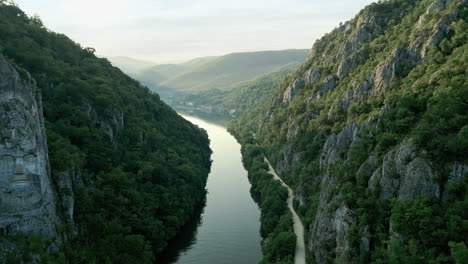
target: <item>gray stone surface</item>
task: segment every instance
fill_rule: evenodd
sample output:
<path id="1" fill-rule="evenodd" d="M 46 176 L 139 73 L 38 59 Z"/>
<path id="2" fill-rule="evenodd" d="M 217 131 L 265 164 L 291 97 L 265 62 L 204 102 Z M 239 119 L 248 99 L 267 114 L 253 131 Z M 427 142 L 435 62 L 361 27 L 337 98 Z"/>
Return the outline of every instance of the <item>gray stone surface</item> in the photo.
<path id="1" fill-rule="evenodd" d="M 297 78 L 286 90 L 283 96 L 283 103 L 286 104 L 290 104 L 297 94 L 300 89 L 304 87 L 305 83 L 305 81 L 301 78 Z"/>
<path id="2" fill-rule="evenodd" d="M 26 73 L 19 74 L 17 70 L 0 55 L 0 233 L 9 234 L 21 233 L 42 236 L 48 238 L 55 237 L 57 220 L 55 205 L 55 196 L 51 183 L 46 136 L 43 118 L 40 94 L 33 79 Z"/>
<path id="3" fill-rule="evenodd" d="M 426 14 L 428 14 L 442 11 L 449 7 L 449 5 L 454 1 L 452 0 L 435 0 L 428 8 L 426 12 Z"/>
<path id="4" fill-rule="evenodd" d="M 316 83 L 320 80 L 321 76 L 321 70 L 320 68 L 312 67 L 304 74 L 304 78 L 308 84 L 312 84 Z"/>
<path id="5" fill-rule="evenodd" d="M 336 244 L 336 256 L 335 263 L 348 263 L 348 252 L 350 248 L 349 244 L 346 238 L 346 235 L 352 223 L 356 222 L 351 215 L 351 211 L 345 204 L 336 210 L 335 215 L 334 222 L 336 233 L 336 238 L 335 236 Z"/>
<path id="6" fill-rule="evenodd" d="M 354 54 L 347 58 L 345 59 L 340 62 L 337 73 L 338 78 L 342 79 L 343 78 L 347 75 L 356 67 L 357 63 L 357 56 Z"/>
<path id="7" fill-rule="evenodd" d="M 431 162 L 425 159 L 416 156 L 416 147 L 411 140 L 404 140 L 401 144 L 391 151 L 386 154 L 381 165 L 373 174 L 369 180 L 368 187 L 374 189 L 378 184 L 380 187 L 380 199 L 386 199 L 396 197 L 399 199 L 412 199 L 418 196 L 429 197 L 439 197 L 440 188 L 437 182 L 433 180 L 434 176 Z"/>
<path id="8" fill-rule="evenodd" d="M 420 54 L 421 58 L 424 58 L 430 50 L 438 46 L 443 39 L 449 34 L 450 30 L 450 24 L 458 18 L 458 13 L 456 8 L 455 10 L 447 14 L 441 18 L 440 17 L 439 21 L 432 27 L 429 38 L 423 36 L 426 34 L 422 34 L 412 41 L 410 45 L 410 49 L 415 52 Z M 427 12 L 421 15 L 416 25 L 416 28 L 423 29 L 427 22 L 430 17 L 430 14 L 446 10 L 453 2 L 453 0 L 436 0 L 428 7 Z M 463 0 L 458 5 L 462 6 L 466 6 L 468 2 L 467 0 Z"/>
<path id="9" fill-rule="evenodd" d="M 306 99 L 302 102 L 294 101 L 296 105 L 304 104 L 304 113 L 299 117 L 291 117 L 281 126 L 287 136 L 282 160 L 278 163 L 291 172 L 296 167 L 294 144 L 297 132 L 323 113 L 328 113 L 328 125 L 333 126 L 336 120 L 345 126 L 338 133 L 335 128 L 324 133 L 325 141 L 320 156 L 320 167 L 316 175 L 310 175 L 303 187 L 315 186 L 319 191 L 318 205 L 314 220 L 309 227 L 308 246 L 313 256 L 312 263 L 358 263 L 357 259 L 352 259 L 346 239 L 346 235 L 353 224 L 354 211 L 346 206 L 341 191 L 343 186 L 338 183 L 344 179 L 354 179 L 346 171 L 333 169 L 338 164 L 354 164 L 352 147 L 364 141 L 362 132 L 373 126 L 380 125 L 391 113 L 394 107 L 390 100 L 381 102 L 384 104 L 379 112 L 373 111 L 367 116 L 361 115 L 362 119 L 357 119 L 344 115 L 354 103 L 373 103 L 391 90 L 396 80 L 403 77 L 415 67 L 423 63 L 429 51 L 438 47 L 443 39 L 451 34 L 451 23 L 459 19 L 459 11 L 453 9 L 453 4 L 466 5 L 468 0 L 457 1 L 449 0 L 431 0 L 425 3 L 427 10 L 421 10 L 419 21 L 408 36 L 408 43 L 401 43 L 399 47 L 389 51 L 378 61 L 373 61 L 360 71 L 355 70 L 367 59 L 362 57 L 363 45 L 371 42 L 386 32 L 389 17 L 384 14 L 376 14 L 369 9 L 362 12 L 354 19 L 340 26 L 313 47 L 306 63 L 308 69 L 300 78 L 305 82 L 304 94 Z M 367 150 L 369 157 L 358 168 L 359 180 L 369 177 L 367 194 L 377 194 L 381 200 L 390 199 L 408 200 L 420 196 L 450 201 L 456 195 L 448 190 L 456 188 L 457 184 L 464 183 L 465 176 L 468 172 L 468 165 L 457 162 L 443 172 L 433 164 L 425 150 L 419 149 L 410 138 L 398 140 L 398 144 L 384 154 L 377 148 Z M 359 250 L 361 254 L 370 251 L 375 244 L 372 226 L 359 226 Z M 377 131 L 372 127 L 365 136 L 371 144 L 375 143 Z M 390 235 L 405 240 L 404 234 L 398 234 L 392 230 L 392 224 L 389 219 L 385 225 L 390 227 Z M 274 114 L 274 108 L 281 107 L 281 99 L 294 97 L 280 95 L 270 112 Z M 400 18 L 406 18 L 408 10 L 400 14 Z M 310 190 L 303 188 L 305 198 L 309 194 Z M 337 171 L 346 175 L 335 175 Z M 291 89 L 290 94 L 298 95 Z M 293 82 L 289 88 L 295 87 Z M 446 183 L 440 180 L 448 179 Z"/>
<path id="10" fill-rule="evenodd" d="M 398 48 L 393 51 L 391 55 L 376 67 L 374 77 L 374 88 L 371 95 L 375 96 L 386 93 L 390 90 L 390 85 L 394 78 L 400 75 L 404 67 L 414 67 L 418 63 L 417 59 L 412 58 L 407 50 L 403 48 Z"/>
<path id="11" fill-rule="evenodd" d="M 351 143 L 352 145 L 353 140 L 357 140 L 360 129 L 355 123 L 345 126 L 341 132 L 337 134 L 332 134 L 327 140 L 324 145 L 320 162 L 321 169 L 322 168 L 333 165 L 344 158 L 339 153 L 347 148 Z"/>
<path id="12" fill-rule="evenodd" d="M 454 194 L 449 191 L 449 188 L 454 187 L 455 187 L 460 184 L 462 184 L 465 178 L 468 174 L 468 165 L 458 162 L 456 162 L 451 166 L 447 182 L 445 185 L 442 197 L 444 201 L 448 201 L 453 199 L 454 198 Z"/>
<path id="13" fill-rule="evenodd" d="M 302 155 L 304 153 L 300 152 L 294 151 L 292 143 L 286 146 L 286 147 L 283 151 L 282 159 L 279 161 L 276 169 L 278 172 L 282 172 L 286 171 L 290 172 L 294 170 L 299 163 Z"/>
<path id="14" fill-rule="evenodd" d="M 420 158 L 416 158 L 409 163 L 407 165 L 401 181 L 401 185 L 399 189 L 398 198 L 403 200 L 406 199 L 412 199 L 418 196 L 429 197 L 439 197 L 439 185 L 432 180 L 434 176 L 430 162 L 428 160 Z"/>

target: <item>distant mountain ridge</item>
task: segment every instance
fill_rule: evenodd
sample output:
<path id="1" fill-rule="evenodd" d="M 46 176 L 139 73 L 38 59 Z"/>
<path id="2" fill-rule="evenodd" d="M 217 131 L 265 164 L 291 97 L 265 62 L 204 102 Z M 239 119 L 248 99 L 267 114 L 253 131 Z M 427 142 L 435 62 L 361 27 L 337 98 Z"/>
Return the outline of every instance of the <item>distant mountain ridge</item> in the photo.
<path id="1" fill-rule="evenodd" d="M 160 82 L 161 83 L 177 76 L 184 73 L 189 72 L 220 57 L 212 56 L 202 57 L 193 59 L 182 63 L 176 64 L 163 64 L 155 65 L 146 68 L 132 75 L 137 79 L 143 83 L 149 86 L 154 87 L 160 86 Z"/>
<path id="2" fill-rule="evenodd" d="M 112 64 L 120 69 L 124 72 L 131 75 L 136 74 L 154 65 L 155 65 L 155 63 L 150 61 L 142 60 L 137 59 L 123 56 L 118 56 L 114 57 L 110 56 L 112 57 L 107 57 L 107 58 Z"/>
<path id="3" fill-rule="evenodd" d="M 189 104 L 195 106 L 207 105 L 213 107 L 212 112 L 218 115 L 226 117 L 237 117 L 241 115 L 246 111 L 254 108 L 262 104 L 274 94 L 274 93 L 280 86 L 286 77 L 294 72 L 299 67 L 300 63 L 291 63 L 273 72 L 265 74 L 253 80 L 237 83 L 223 89 L 215 89 L 188 94 L 184 99 Z"/>
<path id="4" fill-rule="evenodd" d="M 222 56 L 212 56 L 196 58 L 179 64 L 160 64 L 151 65 L 145 64 L 135 65 L 140 61 L 131 59 L 123 62 L 119 59 L 112 57 L 108 59 L 123 71 L 131 75 L 136 79 L 158 92 L 171 90 L 175 92 L 192 92 L 205 91 L 213 89 L 228 89 L 234 87 L 239 83 L 253 80 L 261 76 L 278 70 L 290 64 L 302 64 L 307 56 L 309 50 L 303 49 L 289 49 L 291 50 L 245 52 L 233 53 Z M 139 71 L 135 71 L 138 67 Z"/>
<path id="5" fill-rule="evenodd" d="M 293 63 L 302 63 L 308 54 L 308 50 L 283 50 L 281 51 L 264 51 L 256 52 L 234 53 L 219 57 L 189 71 L 180 74 L 160 83 L 160 86 L 180 91 L 202 91 L 216 88 L 221 89 L 237 83 L 254 79 L 264 74 L 272 72 L 279 69 L 288 64 Z"/>
<path id="6" fill-rule="evenodd" d="M 222 56 L 202 57 L 178 64 L 168 64 L 154 65 L 132 76 L 159 94 L 169 104 L 180 111 L 190 112 L 200 110 L 209 114 L 214 113 L 223 119 L 238 115 L 264 102 L 279 86 L 282 79 L 292 72 L 306 60 L 309 50 L 292 49 L 288 50 L 232 53 Z"/>

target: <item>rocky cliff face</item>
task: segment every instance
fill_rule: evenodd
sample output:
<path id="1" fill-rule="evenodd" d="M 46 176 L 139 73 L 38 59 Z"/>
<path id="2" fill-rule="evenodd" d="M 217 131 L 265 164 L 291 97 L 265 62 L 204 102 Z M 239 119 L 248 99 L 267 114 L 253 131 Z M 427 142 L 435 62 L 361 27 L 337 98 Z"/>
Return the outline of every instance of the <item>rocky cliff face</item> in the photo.
<path id="1" fill-rule="evenodd" d="M 249 114 L 237 124 L 245 124 L 237 131 L 251 129 L 276 166 L 301 193 L 301 208 L 307 212 L 305 221 L 310 221 L 308 241 L 310 263 L 371 263 L 392 251 L 387 242 L 395 238 L 403 245 L 411 240 L 423 243 L 427 242 L 396 224 L 394 212 L 397 204 L 406 206 L 417 200 L 432 201 L 436 204 L 447 202 L 441 208 L 448 208 L 460 198 L 451 191 L 465 184 L 467 161 L 461 149 L 451 152 L 444 152 L 451 143 L 434 147 L 435 138 L 448 126 L 442 120 L 424 119 L 428 115 L 438 111 L 434 105 L 439 99 L 437 93 L 453 94 L 466 92 L 466 49 L 466 13 L 468 1 L 460 0 L 403 1 L 393 0 L 370 5 L 352 20 L 342 25 L 315 43 L 306 62 L 290 80 L 290 84 L 277 91 L 270 104 Z M 453 128 L 453 136 L 460 145 L 464 138 L 463 127 L 467 125 L 466 112 L 462 109 L 459 124 Z M 458 78 L 462 81 L 447 88 L 450 78 Z M 439 128 L 422 136 L 429 129 L 428 122 Z M 437 254 L 446 249 L 436 249 Z M 445 157 L 435 153 L 447 153 Z M 441 76 L 443 71 L 447 78 Z"/>
<path id="2" fill-rule="evenodd" d="M 317 212 L 309 233 L 309 246 L 317 263 L 342 263 L 353 262 L 350 252 L 350 247 L 346 236 L 352 224 L 357 224 L 356 213 L 343 204 L 343 196 L 337 195 L 331 199 L 327 198 L 335 191 L 338 185 L 337 175 L 330 174 L 330 168 L 339 161 L 350 163 L 352 159 L 349 152 L 363 134 L 364 128 L 378 123 L 378 120 L 369 119 L 361 127 L 353 123 L 347 126 L 339 133 L 330 135 L 323 147 L 321 163 L 322 173 L 321 192 Z M 438 199 L 442 196 L 441 191 L 444 187 L 437 180 L 434 165 L 429 158 L 424 158 L 427 151 L 418 149 L 411 140 L 407 138 L 391 150 L 383 155 L 382 161 L 377 161 L 376 156 L 371 156 L 360 166 L 359 173 L 370 176 L 367 189 L 373 191 L 378 190 L 378 197 L 383 200 L 393 198 L 404 200 L 420 197 L 434 198 Z M 331 108 L 328 116 L 331 120 L 331 111 L 336 108 L 346 111 L 352 104 L 366 98 L 383 96 L 390 91 L 392 82 L 407 71 L 422 63 L 429 50 L 437 47 L 440 43 L 450 32 L 449 24 L 459 19 L 458 12 L 466 2 L 458 2 L 459 7 L 445 13 L 434 25 L 428 38 L 419 36 L 407 46 L 398 47 L 383 61 L 377 65 L 372 73 L 356 89 L 341 95 Z M 356 48 L 346 48 L 355 46 L 347 43 L 369 41 L 372 36 L 358 37 L 360 29 L 357 25 L 357 30 L 343 47 L 342 53 L 348 53 L 337 58 L 352 58 L 341 60 L 336 76 L 342 79 L 356 68 L 355 58 L 359 55 Z M 445 11 L 453 1 L 443 1 L 437 0 L 432 2 L 418 21 L 424 21 L 429 13 Z M 361 236 L 359 246 L 360 254 L 368 252 L 370 243 L 368 227 L 364 226 L 359 232 Z M 457 178 L 460 184 L 465 176 L 461 167 L 466 167 L 457 162 L 450 164 L 452 178 Z M 385 105 L 381 109 L 380 114 L 377 119 L 383 119 L 389 105 Z M 358 20 L 373 21 L 367 17 L 373 15 L 368 13 L 364 18 L 358 16 Z M 381 32 L 381 28 L 377 28 L 376 32 Z"/>
<path id="3" fill-rule="evenodd" d="M 206 132 L 185 120 L 162 101 L 159 96 L 111 65 L 107 59 L 95 57 L 93 48 L 84 48 L 64 35 L 50 31 L 37 16 L 30 17 L 12 2 L 0 1 L 0 52 L 17 66 L 12 67 L 2 58 L 0 66 L 0 245 L 0 263 L 17 263 L 30 262 L 53 263 L 67 262 L 114 263 L 124 262 L 139 263 L 151 263 L 155 261 L 155 255 L 164 250 L 169 240 L 178 234 L 204 199 L 206 181 L 211 167 L 209 141 Z M 20 68 L 30 73 L 41 90 L 43 106 L 34 83 Z M 49 242 L 56 234 L 59 238 L 53 245 L 60 243 L 61 248 L 51 247 Z M 47 143 L 42 116 L 42 105 L 47 131 Z M 178 210 L 161 210 L 175 206 Z"/>
<path id="4" fill-rule="evenodd" d="M 57 233 L 56 229 L 57 217 L 55 206 L 55 195 L 52 187 L 48 156 L 47 142 L 42 112 L 41 97 L 34 80 L 25 72 L 20 73 L 0 55 L 0 233 L 9 235 L 20 233 L 31 235 L 36 235 L 46 238 L 53 238 Z"/>

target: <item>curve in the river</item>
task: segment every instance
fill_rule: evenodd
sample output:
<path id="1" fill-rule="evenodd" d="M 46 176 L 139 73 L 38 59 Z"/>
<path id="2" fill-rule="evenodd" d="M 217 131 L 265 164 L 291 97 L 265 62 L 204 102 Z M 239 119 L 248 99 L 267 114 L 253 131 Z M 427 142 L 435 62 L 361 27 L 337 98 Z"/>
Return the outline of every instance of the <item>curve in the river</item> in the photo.
<path id="1" fill-rule="evenodd" d="M 304 237 L 304 227 L 300 218 L 296 212 L 293 205 L 294 195 L 293 191 L 279 176 L 275 171 L 268 160 L 265 156 L 265 161 L 268 165 L 269 169 L 269 172 L 273 175 L 274 179 L 280 181 L 281 185 L 286 188 L 288 192 L 288 197 L 287 201 L 288 207 L 291 212 L 293 217 L 294 229 L 297 238 L 295 251 L 294 262 L 296 264 L 306 264 L 306 259 Z"/>

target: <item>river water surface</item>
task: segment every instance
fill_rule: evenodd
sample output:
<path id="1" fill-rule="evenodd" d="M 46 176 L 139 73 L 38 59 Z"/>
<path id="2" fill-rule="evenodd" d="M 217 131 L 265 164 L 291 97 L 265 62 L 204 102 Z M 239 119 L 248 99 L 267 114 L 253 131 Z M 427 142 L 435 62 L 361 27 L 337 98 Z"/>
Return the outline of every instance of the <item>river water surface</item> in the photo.
<path id="1" fill-rule="evenodd" d="M 194 117 L 182 116 L 207 131 L 211 141 L 212 157 L 213 163 L 206 187 L 208 192 L 205 206 L 201 214 L 192 221 L 179 236 L 169 243 L 168 250 L 155 261 L 166 264 L 172 263 L 221 264 L 256 264 L 261 260 L 260 233 L 260 212 L 258 207 L 251 198 L 250 191 L 250 184 L 247 177 L 247 173 L 242 164 L 240 146 L 234 138 L 227 132 L 226 128 Z"/>

